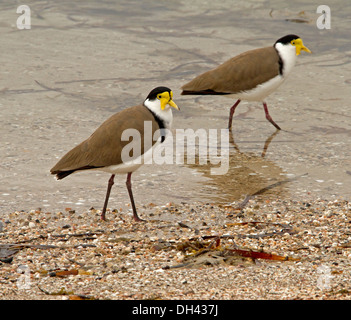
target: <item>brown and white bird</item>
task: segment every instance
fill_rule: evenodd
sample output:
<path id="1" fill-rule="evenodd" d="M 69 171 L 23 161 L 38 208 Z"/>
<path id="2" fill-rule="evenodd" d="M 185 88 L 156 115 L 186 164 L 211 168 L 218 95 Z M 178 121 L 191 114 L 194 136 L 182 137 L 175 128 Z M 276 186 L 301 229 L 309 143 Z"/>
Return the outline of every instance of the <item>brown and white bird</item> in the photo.
<path id="1" fill-rule="evenodd" d="M 232 125 L 232 120 L 235 109 L 242 100 L 262 102 L 267 120 L 271 122 L 277 129 L 281 129 L 273 120 L 268 111 L 267 105 L 264 99 L 278 88 L 284 81 L 294 66 L 296 61 L 296 57 L 302 51 L 311 52 L 308 48 L 303 45 L 303 41 L 299 36 L 290 34 L 278 39 L 273 46 L 250 50 L 230 59 L 217 67 L 198 76 L 182 87 L 182 95 L 230 95 L 237 99 L 236 103 L 231 107 L 229 117 L 228 128 L 231 129 Z"/>
<path id="2" fill-rule="evenodd" d="M 112 185 L 114 184 L 114 180 L 115 174 L 127 174 L 127 179 L 126 184 L 130 199 L 133 211 L 133 217 L 135 221 L 143 221 L 138 216 L 134 201 L 131 184 L 131 175 L 135 171 L 152 156 L 152 151 L 154 147 L 164 141 L 168 130 L 171 128 L 173 117 L 171 107 L 179 109 L 172 99 L 173 95 L 172 91 L 166 87 L 157 87 L 151 91 L 143 103 L 139 105 L 125 109 L 113 115 L 108 119 L 87 139 L 65 154 L 51 170 L 51 174 L 55 174 L 58 180 L 62 179 L 75 172 L 86 170 L 101 170 L 112 174 L 109 180 L 103 209 L 101 215 L 101 219 L 106 220 L 105 215 Z M 130 142 L 130 137 L 132 137 L 133 149 L 125 148 Z M 150 141 L 150 143 L 145 143 L 145 141 Z M 153 135 L 148 138 L 147 135 Z"/>

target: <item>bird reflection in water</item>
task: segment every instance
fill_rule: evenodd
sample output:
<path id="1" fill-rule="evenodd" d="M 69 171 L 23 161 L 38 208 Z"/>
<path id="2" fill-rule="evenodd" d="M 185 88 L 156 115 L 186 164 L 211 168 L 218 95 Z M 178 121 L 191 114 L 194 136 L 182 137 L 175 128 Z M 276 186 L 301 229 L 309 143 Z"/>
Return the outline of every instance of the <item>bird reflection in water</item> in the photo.
<path id="1" fill-rule="evenodd" d="M 265 140 L 261 154 L 257 155 L 252 152 L 241 152 L 239 146 L 234 140 L 234 133 L 228 129 L 229 139 L 229 168 L 227 173 L 222 175 L 211 175 L 211 170 L 214 166 L 209 161 L 204 165 L 200 165 L 197 156 L 195 164 L 188 164 L 189 167 L 195 169 L 208 179 L 207 183 L 202 185 L 202 195 L 207 200 L 219 204 L 225 204 L 232 203 L 236 201 L 247 201 L 254 196 L 273 196 L 277 198 L 283 198 L 288 191 L 285 185 L 287 181 L 284 170 L 271 160 L 266 159 L 266 154 L 270 144 L 280 131 L 277 130 Z"/>

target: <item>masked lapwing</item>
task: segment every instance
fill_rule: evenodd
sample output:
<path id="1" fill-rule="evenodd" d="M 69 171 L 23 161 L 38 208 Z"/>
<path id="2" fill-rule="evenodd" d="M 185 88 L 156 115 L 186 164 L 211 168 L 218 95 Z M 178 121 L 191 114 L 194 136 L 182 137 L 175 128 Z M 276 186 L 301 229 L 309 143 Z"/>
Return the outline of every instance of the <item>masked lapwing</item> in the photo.
<path id="1" fill-rule="evenodd" d="M 296 35 L 288 35 L 277 40 L 273 46 L 250 50 L 232 58 L 217 67 L 198 76 L 182 87 L 182 95 L 230 95 L 237 99 L 236 103 L 231 107 L 229 117 L 228 128 L 231 129 L 232 125 L 232 120 L 235 109 L 241 100 L 262 102 L 267 120 L 271 122 L 277 129 L 281 129 L 273 120 L 268 111 L 267 105 L 264 99 L 278 88 L 283 83 L 295 64 L 296 57 L 302 51 L 311 52 L 308 48 L 304 46 L 301 38 Z"/>
<path id="2" fill-rule="evenodd" d="M 62 157 L 54 167 L 50 171 L 59 180 L 75 172 L 86 170 L 100 170 L 112 174 L 109 180 L 104 204 L 100 219 L 105 220 L 105 216 L 108 202 L 112 186 L 114 183 L 115 174 L 127 174 L 126 184 L 130 199 L 133 212 L 133 217 L 135 221 L 143 221 L 139 217 L 135 206 L 131 183 L 131 175 L 135 171 L 148 159 L 149 163 L 153 148 L 164 141 L 167 133 L 171 127 L 173 117 L 171 107 L 180 110 L 172 99 L 173 95 L 172 91 L 166 87 L 157 87 L 151 91 L 145 100 L 142 104 L 125 109 L 113 115 L 108 119 L 87 139 L 75 147 Z M 150 138 L 145 135 L 152 135 Z M 149 144 L 144 142 L 149 140 Z M 132 142 L 132 148 L 129 146 Z"/>

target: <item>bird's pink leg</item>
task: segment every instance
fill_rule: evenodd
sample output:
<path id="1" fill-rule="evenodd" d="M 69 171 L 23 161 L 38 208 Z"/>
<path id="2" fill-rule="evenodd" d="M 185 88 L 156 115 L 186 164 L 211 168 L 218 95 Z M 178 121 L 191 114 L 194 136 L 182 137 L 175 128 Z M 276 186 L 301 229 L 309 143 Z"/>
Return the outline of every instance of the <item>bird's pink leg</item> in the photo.
<path id="1" fill-rule="evenodd" d="M 127 176 L 126 184 L 128 191 L 132 207 L 133 212 L 133 216 L 134 220 L 138 222 L 145 221 L 145 220 L 139 218 L 137 212 L 132 191 L 131 178 L 132 172 L 129 172 Z"/>
<path id="2" fill-rule="evenodd" d="M 106 195 L 103 209 L 101 215 L 101 220 L 106 220 L 106 219 L 105 215 L 109 198 L 112 186 L 113 186 L 114 182 L 114 180 L 115 174 L 112 174 L 108 182 L 108 186 Z"/>
<path id="3" fill-rule="evenodd" d="M 228 129 L 231 130 L 232 126 L 232 119 L 236 108 L 240 102 L 242 100 L 238 99 L 240 100 L 237 100 L 235 104 L 231 107 L 230 112 L 228 125 Z"/>
<path id="4" fill-rule="evenodd" d="M 281 130 L 281 129 L 273 120 L 269 113 L 267 105 L 264 101 L 263 103 L 264 111 L 265 111 L 266 119 L 271 123 L 279 130 Z"/>

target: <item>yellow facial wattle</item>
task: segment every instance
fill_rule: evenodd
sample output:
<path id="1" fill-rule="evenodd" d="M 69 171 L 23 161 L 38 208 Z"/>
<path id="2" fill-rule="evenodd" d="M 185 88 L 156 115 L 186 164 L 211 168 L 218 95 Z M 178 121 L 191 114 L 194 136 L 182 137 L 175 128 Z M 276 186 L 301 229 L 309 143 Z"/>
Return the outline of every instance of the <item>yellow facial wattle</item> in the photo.
<path id="1" fill-rule="evenodd" d="M 180 110 L 178 106 L 177 107 L 176 103 L 172 100 L 173 94 L 172 90 L 171 92 L 166 91 L 162 93 L 157 95 L 157 97 L 160 101 L 161 105 L 161 109 L 164 110 L 167 104 L 172 107 L 178 110 Z"/>
<path id="2" fill-rule="evenodd" d="M 311 52 L 308 48 L 303 45 L 303 42 L 301 38 L 297 38 L 299 39 L 292 40 L 291 43 L 294 47 L 295 45 L 296 51 L 296 55 L 298 55 L 302 52 L 300 51 L 305 51 L 309 53 L 311 53 Z"/>

